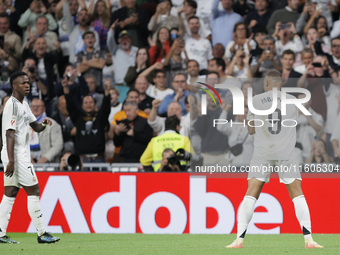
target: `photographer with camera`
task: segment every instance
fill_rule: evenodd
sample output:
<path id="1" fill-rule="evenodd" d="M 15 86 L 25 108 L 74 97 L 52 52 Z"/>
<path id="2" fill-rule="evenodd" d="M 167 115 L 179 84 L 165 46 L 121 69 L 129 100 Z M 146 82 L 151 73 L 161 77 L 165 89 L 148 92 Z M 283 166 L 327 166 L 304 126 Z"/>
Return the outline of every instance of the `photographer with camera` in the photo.
<path id="1" fill-rule="evenodd" d="M 62 171 L 69 171 L 67 170 L 74 171 L 83 171 L 83 163 L 81 158 L 77 154 L 73 154 L 69 151 L 66 151 L 62 157 L 61 156 L 60 166 L 59 170 Z"/>
<path id="2" fill-rule="evenodd" d="M 152 138 L 143 154 L 140 158 L 140 162 L 144 167 L 145 171 L 152 171 L 152 162 L 154 163 L 153 170 L 156 171 L 160 170 L 162 158 L 163 160 L 163 166 L 165 161 L 163 158 L 165 157 L 163 154 L 165 149 L 171 149 L 176 152 L 178 149 L 182 149 L 193 154 L 195 153 L 193 147 L 192 149 L 191 143 L 188 137 L 179 134 L 180 126 L 180 122 L 179 118 L 175 115 L 172 116 L 166 118 L 165 123 L 165 131 L 162 135 Z"/>
<path id="3" fill-rule="evenodd" d="M 172 149 L 168 148 L 163 151 L 162 156 L 161 164 L 159 169 L 158 172 L 180 172 L 181 170 L 181 166 L 179 160 L 177 160 L 175 153 Z"/>

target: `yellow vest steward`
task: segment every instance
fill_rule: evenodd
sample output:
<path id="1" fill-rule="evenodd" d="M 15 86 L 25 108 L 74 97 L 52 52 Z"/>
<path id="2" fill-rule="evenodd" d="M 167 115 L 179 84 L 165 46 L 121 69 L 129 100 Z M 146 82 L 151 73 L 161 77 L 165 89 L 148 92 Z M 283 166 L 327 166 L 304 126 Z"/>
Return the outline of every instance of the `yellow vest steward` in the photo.
<path id="1" fill-rule="evenodd" d="M 170 132 L 167 132 L 163 134 L 154 138 L 153 151 L 152 149 L 153 153 L 154 171 L 158 171 L 158 168 L 159 170 L 161 164 L 160 163 L 162 159 L 162 154 L 164 150 L 168 148 L 173 150 L 175 152 L 180 148 L 184 149 L 185 145 L 185 141 L 184 139 L 185 137 L 179 134 Z"/>

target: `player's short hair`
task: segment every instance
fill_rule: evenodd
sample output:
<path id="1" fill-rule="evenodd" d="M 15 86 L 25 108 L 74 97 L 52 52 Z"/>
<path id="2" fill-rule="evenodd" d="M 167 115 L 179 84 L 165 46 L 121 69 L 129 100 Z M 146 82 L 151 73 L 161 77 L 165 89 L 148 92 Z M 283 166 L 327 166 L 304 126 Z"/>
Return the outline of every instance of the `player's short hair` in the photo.
<path id="1" fill-rule="evenodd" d="M 284 55 L 293 55 L 294 62 L 295 60 L 295 54 L 292 50 L 288 49 L 284 51 L 283 52 L 281 57 L 283 58 Z"/>
<path id="2" fill-rule="evenodd" d="M 270 80 L 271 82 L 276 83 L 282 82 L 282 74 L 278 71 L 274 69 L 272 70 L 271 70 L 266 74 L 264 79 L 266 80 Z"/>
<path id="3" fill-rule="evenodd" d="M 13 84 L 16 79 L 21 76 L 26 76 L 28 75 L 24 72 L 20 71 L 17 71 L 13 73 L 10 77 L 10 84 L 13 89 Z"/>
<path id="4" fill-rule="evenodd" d="M 224 60 L 221 58 L 214 58 L 209 61 L 215 60 L 216 62 L 216 64 L 219 68 L 220 66 L 222 67 L 222 71 L 224 72 L 226 68 L 226 64 Z"/>
<path id="5" fill-rule="evenodd" d="M 137 102 L 133 101 L 125 101 L 124 106 L 124 107 L 130 105 L 134 107 L 134 108 L 138 108 L 138 106 Z"/>
<path id="6" fill-rule="evenodd" d="M 176 127 L 180 125 L 180 121 L 178 117 L 176 115 L 172 115 L 174 116 L 167 117 L 165 121 L 165 130 L 170 130 L 177 131 L 176 128 Z"/>

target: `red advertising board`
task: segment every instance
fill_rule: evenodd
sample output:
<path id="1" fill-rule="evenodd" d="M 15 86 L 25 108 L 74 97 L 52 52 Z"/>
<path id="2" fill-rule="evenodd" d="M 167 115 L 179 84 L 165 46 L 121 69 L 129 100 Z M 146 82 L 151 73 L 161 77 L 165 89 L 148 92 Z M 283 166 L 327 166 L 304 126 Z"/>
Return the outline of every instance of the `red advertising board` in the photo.
<path id="1" fill-rule="evenodd" d="M 55 233 L 171 233 L 236 233 L 238 209 L 247 188 L 246 175 L 238 175 L 233 178 L 209 178 L 211 176 L 200 176 L 183 173 L 111 173 L 104 172 L 93 173 L 69 173 L 37 172 L 41 191 L 41 204 L 46 230 Z M 295 215 L 293 204 L 284 185 L 279 183 L 278 178 L 274 178 L 264 186 L 261 196 L 257 202 L 253 218 L 246 233 L 301 233 L 300 227 Z M 330 178 L 303 178 L 302 185 L 310 211 L 312 222 L 312 232 L 317 233 L 340 233 L 340 221 L 338 220 L 340 188 L 338 174 L 332 174 Z M 26 193 L 21 189 L 15 202 L 7 232 L 36 232 L 27 211 Z"/>

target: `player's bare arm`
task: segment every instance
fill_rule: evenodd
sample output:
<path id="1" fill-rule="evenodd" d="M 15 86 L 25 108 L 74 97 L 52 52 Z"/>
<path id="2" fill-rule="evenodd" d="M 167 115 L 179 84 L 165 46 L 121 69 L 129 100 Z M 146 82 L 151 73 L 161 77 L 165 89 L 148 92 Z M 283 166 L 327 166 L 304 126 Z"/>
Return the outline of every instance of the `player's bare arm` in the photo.
<path id="1" fill-rule="evenodd" d="M 247 125 L 248 133 L 251 135 L 255 134 L 255 131 L 254 122 L 252 119 L 251 121 L 247 121 Z"/>
<path id="2" fill-rule="evenodd" d="M 14 172 L 14 154 L 15 136 L 15 130 L 11 129 L 7 129 L 9 130 L 6 130 L 6 138 L 7 150 L 9 162 L 7 165 L 5 173 L 5 176 L 10 177 L 12 177 Z"/>
<path id="3" fill-rule="evenodd" d="M 52 121 L 50 119 L 46 118 L 41 122 L 43 123 L 38 123 L 37 121 L 30 123 L 30 125 L 35 132 L 39 133 L 43 131 L 46 127 L 47 125 L 51 126 L 52 125 Z"/>

